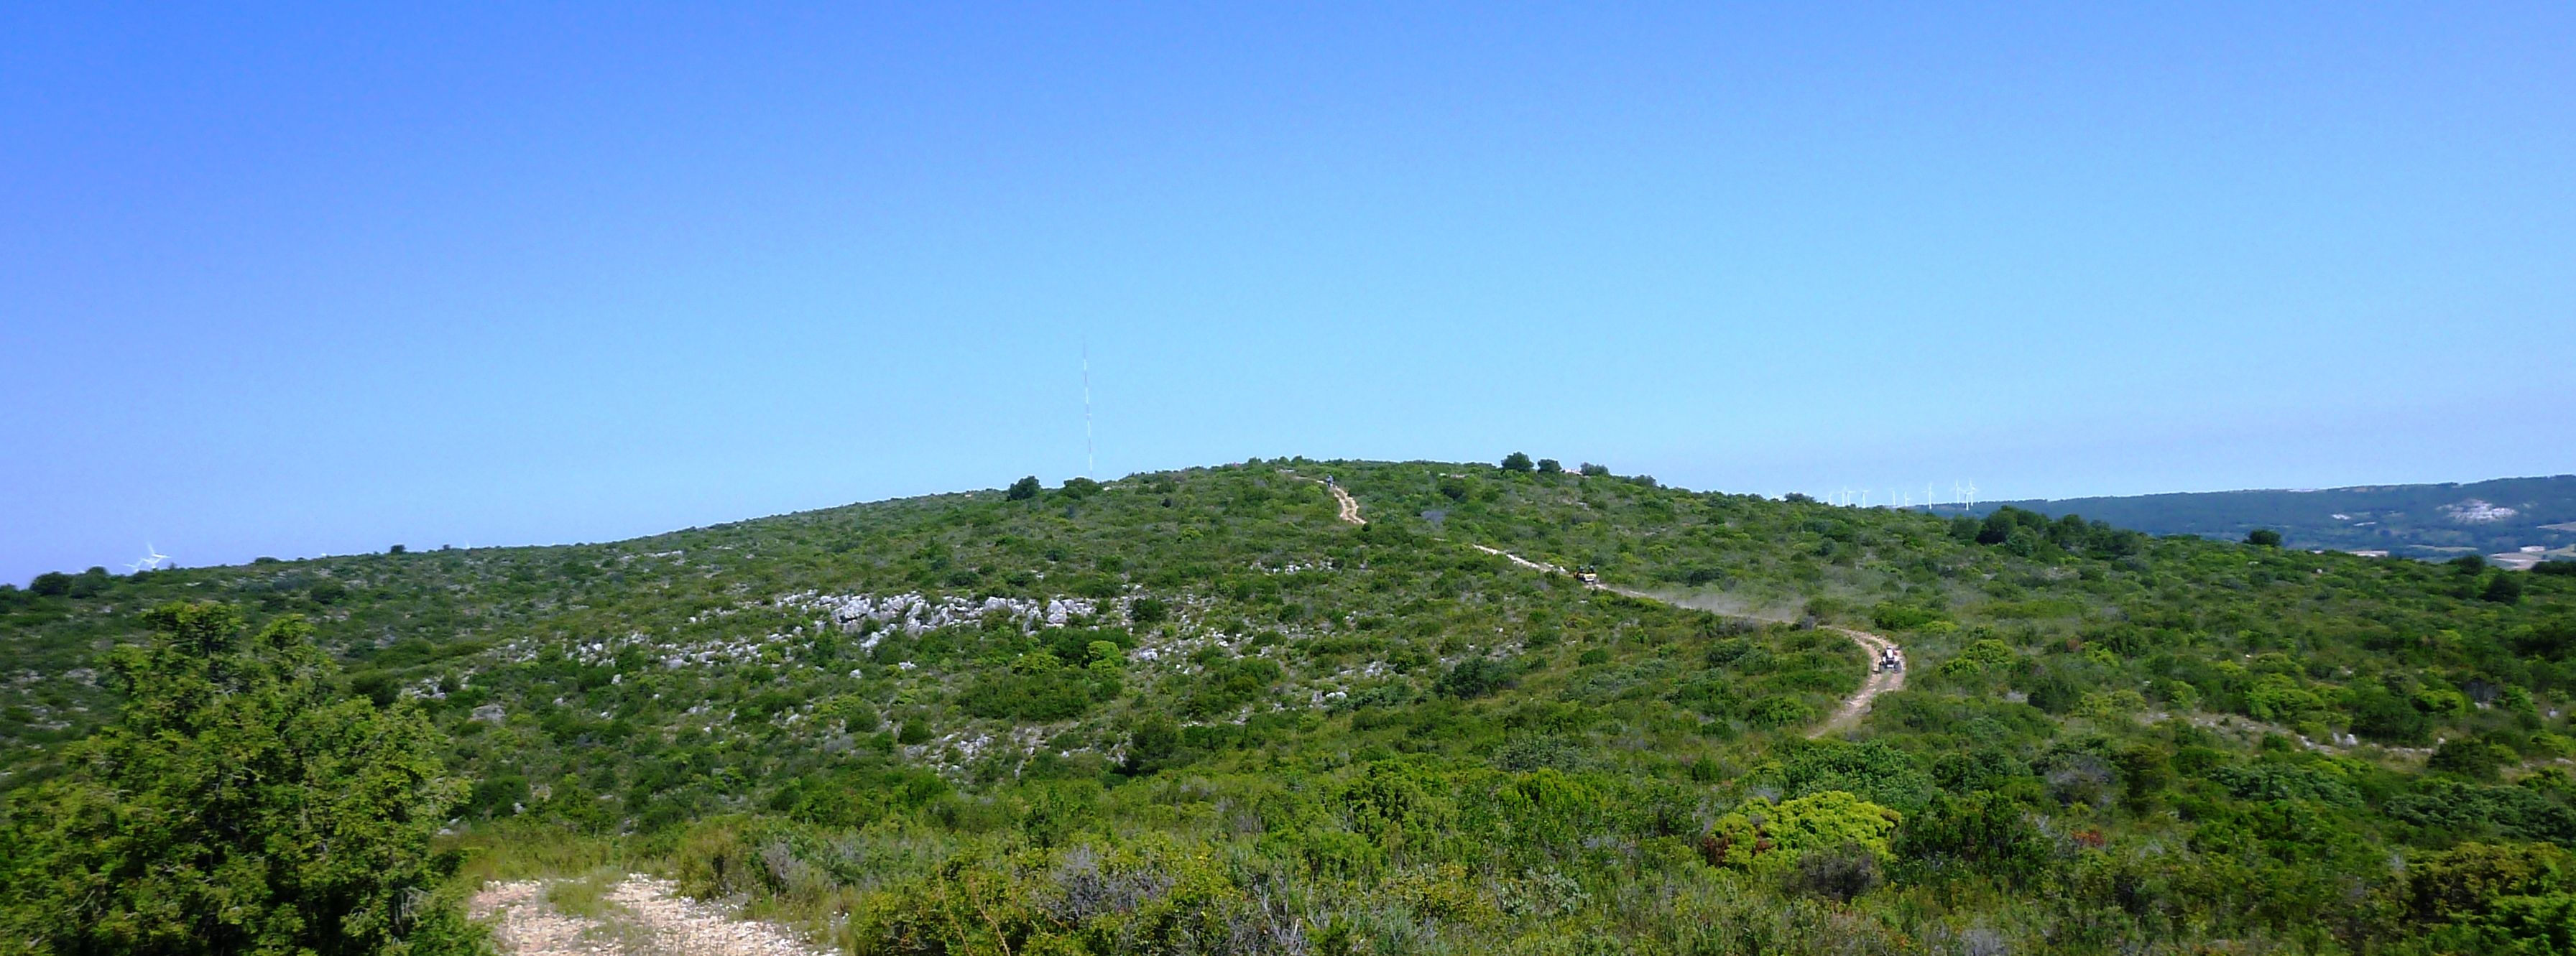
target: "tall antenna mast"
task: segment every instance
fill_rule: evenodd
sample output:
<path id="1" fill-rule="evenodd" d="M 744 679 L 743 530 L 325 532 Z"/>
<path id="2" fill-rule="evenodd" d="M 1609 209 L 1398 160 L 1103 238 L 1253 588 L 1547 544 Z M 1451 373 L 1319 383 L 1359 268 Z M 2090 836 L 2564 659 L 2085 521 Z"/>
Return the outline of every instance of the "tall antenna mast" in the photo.
<path id="1" fill-rule="evenodd" d="M 1084 477 L 1093 479 L 1095 466 L 1095 448 L 1088 369 L 1087 337 L 1082 344 L 1082 378 L 1086 448 L 1086 464 Z"/>

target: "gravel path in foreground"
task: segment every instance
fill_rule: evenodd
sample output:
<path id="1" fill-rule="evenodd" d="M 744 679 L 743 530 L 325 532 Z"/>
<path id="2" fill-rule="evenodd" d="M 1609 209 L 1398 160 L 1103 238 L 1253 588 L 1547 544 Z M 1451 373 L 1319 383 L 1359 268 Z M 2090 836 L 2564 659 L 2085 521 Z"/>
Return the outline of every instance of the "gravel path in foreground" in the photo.
<path id="1" fill-rule="evenodd" d="M 561 913 L 545 901 L 546 881 L 520 881 L 489 884 L 471 900 L 469 913 L 492 924 L 498 950 L 512 956 L 821 956 L 832 951 L 808 944 L 777 925 L 736 919 L 724 907 L 679 896 L 675 883 L 642 874 L 629 874 L 603 896 L 607 906 L 599 919 Z"/>

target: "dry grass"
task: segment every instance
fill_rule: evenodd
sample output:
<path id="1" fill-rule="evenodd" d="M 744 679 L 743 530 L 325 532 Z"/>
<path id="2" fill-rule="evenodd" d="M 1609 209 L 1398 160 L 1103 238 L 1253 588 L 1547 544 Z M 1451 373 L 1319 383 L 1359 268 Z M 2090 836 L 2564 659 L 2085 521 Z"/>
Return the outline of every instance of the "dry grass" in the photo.
<path id="1" fill-rule="evenodd" d="M 608 920 L 613 905 L 606 897 L 626 876 L 621 868 L 601 867 L 579 876 L 553 880 L 546 883 L 543 896 L 543 901 L 561 913 L 595 919 Z"/>

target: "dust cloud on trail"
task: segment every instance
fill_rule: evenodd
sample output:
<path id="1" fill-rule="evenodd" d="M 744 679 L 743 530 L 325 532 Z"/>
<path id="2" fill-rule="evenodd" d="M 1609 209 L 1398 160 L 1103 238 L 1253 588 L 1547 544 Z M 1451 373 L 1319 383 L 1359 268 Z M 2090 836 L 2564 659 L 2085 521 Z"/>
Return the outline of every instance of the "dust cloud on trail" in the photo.
<path id="1" fill-rule="evenodd" d="M 1895 641 L 1877 634 L 1844 627 L 1818 625 L 1844 635 L 1863 648 L 1871 662 L 1871 672 L 1858 692 L 1846 699 L 1836 711 L 1808 734 L 1811 739 L 1854 727 L 1869 710 L 1876 696 L 1903 688 L 1905 674 L 1902 669 L 1886 670 L 1878 665 L 1884 652 L 1902 653 Z M 1791 619 L 1783 612 L 1730 602 L 1716 596 L 1699 594 L 1679 595 L 1631 590 L 1595 581 L 1585 583 L 1587 587 L 1631 597 L 1733 617 L 1784 623 Z M 1513 565 L 1543 573 L 1569 574 L 1566 569 L 1481 544 L 1468 543 L 1468 548 L 1504 558 Z M 1342 504 L 1344 520 L 1359 524 L 1357 501 L 1337 485 L 1327 484 Z"/>
<path id="2" fill-rule="evenodd" d="M 1711 612 L 1722 616 L 1777 623 L 1794 623 L 1798 618 L 1793 610 L 1717 594 L 1668 591 L 1630 591 L 1622 589 L 1621 593 L 1684 608 Z"/>

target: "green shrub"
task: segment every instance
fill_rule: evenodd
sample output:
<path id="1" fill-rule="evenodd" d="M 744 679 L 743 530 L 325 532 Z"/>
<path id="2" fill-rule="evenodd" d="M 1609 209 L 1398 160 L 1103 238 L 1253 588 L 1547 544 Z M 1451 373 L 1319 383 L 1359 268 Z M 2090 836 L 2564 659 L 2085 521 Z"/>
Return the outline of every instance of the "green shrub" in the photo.
<path id="1" fill-rule="evenodd" d="M 2014 887 L 2027 886 L 2040 878 L 2048 861 L 2048 843 L 2023 808 L 1992 793 L 1975 793 L 1962 798 L 1939 794 L 1925 812 L 1908 818 L 1899 832 L 1892 851 L 1908 863 L 1910 871 L 1936 877 L 1960 874 L 1984 875 Z"/>
<path id="2" fill-rule="evenodd" d="M 1787 871 L 1805 854 L 1856 845 L 1876 857 L 1890 853 L 1889 838 L 1904 818 L 1897 811 L 1869 802 L 1849 792 L 1829 791 L 1776 803 L 1756 798 L 1717 820 L 1703 843 L 1703 851 L 1712 864 L 1737 869 L 1774 872 Z"/>
<path id="3" fill-rule="evenodd" d="M 1443 673 L 1434 684 L 1436 692 L 1453 697 L 1470 699 L 1485 696 L 1510 685 L 1516 674 L 1516 668 L 1506 662 L 1480 657 L 1471 657 L 1456 664 Z"/>
<path id="4" fill-rule="evenodd" d="M 110 666 L 127 699 L 116 722 L 73 748 L 70 773 L 11 800 L 6 832 L 9 861 L 0 865 L 0 921 L 11 939 L 32 950 L 57 952 L 474 951 L 479 942 L 454 901 L 435 892 L 451 863 L 430 853 L 430 839 L 469 788 L 440 764 L 446 741 L 415 708 L 383 710 L 365 699 L 333 699 L 332 670 L 301 618 L 285 617 L 250 635 L 239 612 L 223 604 L 168 604 L 146 616 L 155 633 L 149 645 L 119 649 Z"/>

